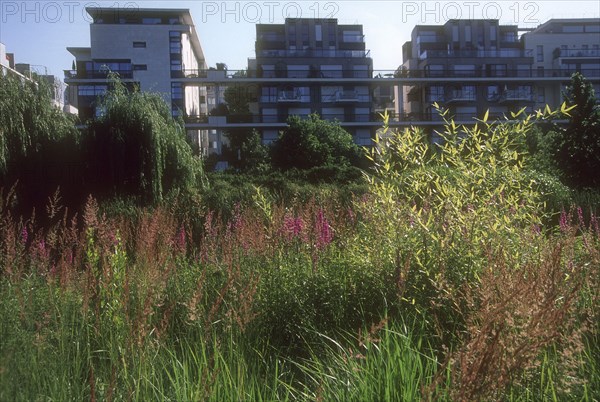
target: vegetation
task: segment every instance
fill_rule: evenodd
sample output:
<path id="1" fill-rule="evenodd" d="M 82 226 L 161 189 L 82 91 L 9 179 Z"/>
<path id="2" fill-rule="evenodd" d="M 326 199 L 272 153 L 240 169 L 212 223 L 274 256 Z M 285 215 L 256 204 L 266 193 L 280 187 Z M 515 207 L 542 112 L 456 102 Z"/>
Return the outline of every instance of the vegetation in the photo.
<path id="1" fill-rule="evenodd" d="M 274 167 L 285 170 L 291 168 L 308 169 L 320 166 L 345 166 L 357 163 L 359 158 L 359 148 L 354 142 L 352 136 L 340 127 L 338 123 L 334 123 L 323 120 L 316 114 L 311 114 L 308 118 L 304 119 L 298 116 L 291 116 L 288 120 L 288 126 L 281 132 L 280 136 L 275 142 L 272 149 L 272 159 Z"/>
<path id="2" fill-rule="evenodd" d="M 186 142 L 183 121 L 176 121 L 172 118 L 170 109 L 159 95 L 127 90 L 117 78 L 111 80 L 112 87 L 100 104 L 102 115 L 90 123 L 89 132 L 84 139 L 84 150 L 88 167 L 88 181 L 95 183 L 94 194 L 101 196 L 110 195 L 135 196 L 146 202 L 159 202 L 168 191 L 175 189 L 189 190 L 196 187 L 202 175 L 201 164 L 194 158 L 191 148 Z"/>
<path id="3" fill-rule="evenodd" d="M 563 188 L 531 169 L 531 156 L 525 151 L 535 123 L 574 111 L 566 106 L 529 117 L 522 112 L 503 122 L 479 121 L 475 127 L 457 126 L 447 119 L 440 147 L 430 145 L 417 127 L 395 132 L 386 126 L 368 153 L 372 166 L 362 192 L 348 190 L 317 180 L 332 164 L 315 164 L 312 168 L 262 173 L 250 184 L 249 176 L 213 175 L 202 191 L 168 191 L 170 185 L 151 183 L 163 159 L 147 156 L 140 167 L 147 186 L 136 173 L 128 177 L 153 203 L 144 207 L 123 197 L 100 203 L 91 195 L 80 210 L 62 207 L 59 191 L 49 198 L 43 213 L 26 216 L 14 212 L 16 192 L 6 188 L 0 197 L 0 400 L 420 400 L 598 400 L 600 396 L 600 227 L 597 216 L 566 204 L 550 210 L 548 191 Z M 129 110 L 117 99 L 107 99 L 106 120 L 116 122 L 106 133 L 138 133 L 151 150 L 167 150 L 177 131 L 158 105 L 145 114 L 138 103 L 153 101 L 122 93 L 131 97 Z M 356 169 L 350 166 L 336 173 L 352 176 Z M 189 175 L 183 174 L 178 185 L 185 189 Z M 168 135 L 155 143 L 151 133 Z M 311 117 L 308 127 L 322 124 Z"/>
<path id="4" fill-rule="evenodd" d="M 570 123 L 565 127 L 555 125 L 533 137 L 532 144 L 536 165 L 546 171 L 559 176 L 564 183 L 576 189 L 589 188 L 600 189 L 600 180 L 597 173 L 600 169 L 600 107 L 598 107 L 596 95 L 592 84 L 585 79 L 581 74 L 576 73 L 572 76 L 570 85 L 566 89 L 564 96 L 565 102 L 574 106 L 568 118 Z"/>

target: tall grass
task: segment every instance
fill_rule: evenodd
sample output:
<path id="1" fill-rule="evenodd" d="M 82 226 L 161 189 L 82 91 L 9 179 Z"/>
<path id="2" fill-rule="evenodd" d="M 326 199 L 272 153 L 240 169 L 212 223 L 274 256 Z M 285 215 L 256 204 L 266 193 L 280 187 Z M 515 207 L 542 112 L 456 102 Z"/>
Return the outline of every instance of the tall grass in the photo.
<path id="1" fill-rule="evenodd" d="M 370 179 L 370 194 L 348 201 L 334 196 L 278 202 L 260 187 L 246 203 L 235 204 L 226 212 L 213 211 L 200 199 L 173 199 L 152 208 L 134 208 L 118 202 L 101 206 L 91 196 L 78 214 L 60 206 L 60 194 L 50 197 L 46 211 L 26 217 L 14 216 L 12 191 L 0 200 L 0 400 L 430 400 L 598 400 L 600 385 L 600 224 L 593 211 L 565 207 L 555 226 L 547 226 L 539 190 L 521 170 L 518 138 L 513 131 L 483 122 L 485 133 L 469 132 L 487 146 L 485 155 L 478 154 L 478 142 L 463 143 L 455 125 L 448 126 L 447 143 L 441 153 L 403 145 L 419 139 L 419 131 L 407 130 L 373 151 L 377 176 Z M 517 133 L 527 128 L 528 121 L 517 123 Z"/>

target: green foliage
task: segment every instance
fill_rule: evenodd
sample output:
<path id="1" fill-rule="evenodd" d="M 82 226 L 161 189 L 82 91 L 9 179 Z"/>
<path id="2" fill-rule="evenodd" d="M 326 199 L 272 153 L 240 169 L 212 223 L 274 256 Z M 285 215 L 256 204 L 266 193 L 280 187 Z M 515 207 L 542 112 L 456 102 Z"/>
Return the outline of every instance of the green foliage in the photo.
<path id="1" fill-rule="evenodd" d="M 18 198 L 23 212 L 29 213 L 32 207 L 43 208 L 48 197 L 60 186 L 64 202 L 74 203 L 78 200 L 82 183 L 79 144 L 79 134 L 74 125 L 74 120 L 52 104 L 50 94 L 51 88 L 45 80 L 39 79 L 34 82 L 20 80 L 12 75 L 0 76 L 0 187 L 10 187 L 19 182 L 17 189 Z"/>
<path id="2" fill-rule="evenodd" d="M 200 163 L 194 156 L 191 148 L 186 141 L 182 122 L 174 120 L 171 116 L 170 109 L 159 95 L 136 91 L 129 92 L 119 80 L 113 77 L 111 84 L 112 88 L 101 102 L 102 115 L 90 123 L 84 146 L 89 167 L 88 179 L 97 185 L 93 192 L 99 196 L 114 195 L 135 196 L 145 202 L 155 202 L 161 200 L 166 193 L 174 189 L 190 190 L 201 183 L 203 174 Z"/>
<path id="3" fill-rule="evenodd" d="M 372 216 L 371 220 L 379 222 L 376 227 L 365 227 L 364 248 L 372 253 L 379 264 L 396 266 L 398 272 L 405 270 L 413 272 L 403 289 L 403 299 L 429 310 L 429 300 L 439 294 L 439 280 L 443 274 L 451 292 L 461 287 L 475 284 L 489 248 L 497 240 L 507 248 L 506 252 L 519 256 L 518 244 L 523 233 L 539 226 L 544 216 L 543 199 L 540 185 L 525 173 L 523 167 L 525 156 L 525 137 L 534 124 L 532 116 L 526 116 L 521 112 L 513 115 L 511 121 L 492 123 L 485 118 L 472 127 L 458 127 L 452 120 L 447 120 L 442 135 L 444 142 L 435 148 L 429 143 L 420 129 L 412 128 L 394 132 L 386 127 L 382 135 L 377 137 L 368 155 L 374 164 L 374 173 L 368 177 L 374 201 L 364 204 L 364 213 Z M 545 117 L 558 112 L 548 112 L 541 117 Z M 448 112 L 439 111 L 445 119 Z M 408 226 L 397 222 L 409 222 Z"/>
<path id="4" fill-rule="evenodd" d="M 564 95 L 566 102 L 575 106 L 572 110 L 569 124 L 566 129 L 559 130 L 554 138 L 551 138 L 554 150 L 553 154 L 557 164 L 568 184 L 578 187 L 600 187 L 600 146 L 600 111 L 594 91 L 593 85 L 589 82 L 579 73 L 574 73 Z"/>
<path id="5" fill-rule="evenodd" d="M 289 127 L 285 128 L 272 146 L 272 159 L 274 167 L 284 170 L 293 168 L 308 169 L 319 166 L 346 165 L 358 163 L 359 151 L 350 134 L 340 127 L 338 123 L 334 123 L 323 120 L 316 114 L 312 114 L 307 118 L 302 118 L 298 116 L 291 116 L 288 120 Z"/>
<path id="6" fill-rule="evenodd" d="M 251 134 L 242 142 L 240 150 L 240 157 L 239 166 L 242 172 L 259 173 L 268 171 L 270 168 L 270 157 L 268 148 L 262 144 L 260 133 L 256 130 L 252 130 Z"/>

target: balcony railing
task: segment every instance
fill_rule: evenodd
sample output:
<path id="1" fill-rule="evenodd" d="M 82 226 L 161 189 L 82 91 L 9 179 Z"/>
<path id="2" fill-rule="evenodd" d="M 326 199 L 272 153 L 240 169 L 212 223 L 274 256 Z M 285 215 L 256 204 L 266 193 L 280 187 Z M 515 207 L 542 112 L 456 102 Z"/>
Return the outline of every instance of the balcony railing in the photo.
<path id="1" fill-rule="evenodd" d="M 371 50 L 340 50 L 318 49 L 305 49 L 303 50 L 262 50 L 257 52 L 257 58 L 276 57 L 294 57 L 299 58 L 303 57 L 310 58 L 368 58 Z"/>
<path id="2" fill-rule="evenodd" d="M 532 101 L 533 99 L 531 91 L 525 90 L 504 90 L 500 97 L 500 102 L 508 102 L 515 101 L 519 102 L 524 101 Z"/>
<path id="3" fill-rule="evenodd" d="M 470 101 L 474 101 L 476 100 L 475 93 L 474 91 L 466 90 L 452 90 L 446 97 L 446 102 L 455 102 Z"/>
<path id="4" fill-rule="evenodd" d="M 563 58 L 567 57 L 572 58 L 600 58 L 600 49 L 564 49 L 556 48 L 553 54 L 554 59 L 559 58 Z"/>
<path id="5" fill-rule="evenodd" d="M 108 77 L 109 72 L 118 74 L 119 78 L 128 79 L 133 78 L 133 70 L 107 70 L 103 69 L 101 70 L 89 70 L 85 71 L 69 70 L 64 70 L 65 79 L 104 79 Z"/>
<path id="6" fill-rule="evenodd" d="M 430 58 L 509 58 L 532 57 L 533 55 L 531 50 L 510 49 L 501 49 L 499 50 L 427 50 L 421 53 L 419 57 L 422 60 Z"/>

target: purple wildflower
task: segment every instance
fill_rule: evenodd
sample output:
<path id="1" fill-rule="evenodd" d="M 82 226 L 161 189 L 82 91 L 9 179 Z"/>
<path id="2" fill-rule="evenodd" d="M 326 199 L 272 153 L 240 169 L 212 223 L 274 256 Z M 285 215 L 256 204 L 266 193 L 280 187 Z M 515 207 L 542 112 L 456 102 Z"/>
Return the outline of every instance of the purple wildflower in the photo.
<path id="1" fill-rule="evenodd" d="M 28 239 L 28 233 L 26 225 L 25 227 L 24 225 L 21 233 L 22 243 L 25 244 L 27 243 Z"/>
<path id="2" fill-rule="evenodd" d="M 567 214 L 564 209 L 561 212 L 559 223 L 560 230 L 564 233 L 568 231 L 569 224 Z"/>
<path id="3" fill-rule="evenodd" d="M 319 209 L 317 216 L 316 226 L 317 234 L 317 248 L 321 249 L 328 245 L 332 242 L 333 238 L 333 232 L 331 227 L 327 219 L 324 215 L 323 209 Z"/>

